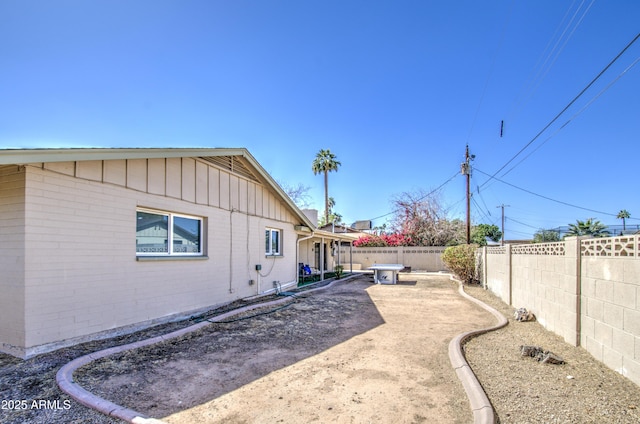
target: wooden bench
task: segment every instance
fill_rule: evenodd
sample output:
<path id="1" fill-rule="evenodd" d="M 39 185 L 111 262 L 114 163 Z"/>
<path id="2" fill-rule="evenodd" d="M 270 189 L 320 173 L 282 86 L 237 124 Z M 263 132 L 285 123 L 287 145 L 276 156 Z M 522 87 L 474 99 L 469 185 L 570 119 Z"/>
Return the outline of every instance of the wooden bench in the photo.
<path id="1" fill-rule="evenodd" d="M 299 264 L 299 284 L 309 283 L 310 282 L 315 282 L 320 280 L 321 274 L 319 270 L 315 268 L 311 268 L 303 264 Z M 309 268 L 309 272 L 305 271 L 305 268 Z"/>

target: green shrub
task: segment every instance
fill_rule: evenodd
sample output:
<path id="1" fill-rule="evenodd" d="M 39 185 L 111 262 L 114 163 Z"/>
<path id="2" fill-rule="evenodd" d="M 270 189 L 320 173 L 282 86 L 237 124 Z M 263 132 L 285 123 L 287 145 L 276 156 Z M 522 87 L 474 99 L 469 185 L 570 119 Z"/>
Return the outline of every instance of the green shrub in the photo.
<path id="1" fill-rule="evenodd" d="M 341 279 L 344 271 L 344 267 L 341 265 L 336 265 L 334 268 L 335 273 L 336 275 L 336 279 Z"/>
<path id="2" fill-rule="evenodd" d="M 474 244 L 464 244 L 466 245 L 451 246 L 446 248 L 442 255 L 442 259 L 445 264 L 454 275 L 463 282 L 469 284 L 474 282 L 475 278 L 476 253 L 478 246 Z"/>

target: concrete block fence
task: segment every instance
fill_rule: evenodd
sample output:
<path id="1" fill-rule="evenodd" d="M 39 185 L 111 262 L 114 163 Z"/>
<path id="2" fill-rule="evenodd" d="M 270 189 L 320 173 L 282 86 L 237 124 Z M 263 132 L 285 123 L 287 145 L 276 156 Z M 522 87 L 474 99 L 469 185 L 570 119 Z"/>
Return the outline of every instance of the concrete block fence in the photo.
<path id="1" fill-rule="evenodd" d="M 478 257 L 481 281 L 487 289 L 515 308 L 526 308 L 534 313 L 541 325 L 560 336 L 570 344 L 582 347 L 599 360 L 640 386 L 640 235 L 603 238 L 571 237 L 562 242 L 492 247 L 481 247 Z"/>
<path id="2" fill-rule="evenodd" d="M 441 257 L 446 247 L 438 246 L 419 247 L 413 246 L 400 246 L 398 247 L 354 247 L 351 252 L 351 257 L 354 265 L 354 269 L 365 269 L 377 263 L 379 264 L 386 263 L 402 264 L 410 268 L 414 271 L 426 271 L 433 272 L 444 271 L 447 269 L 442 260 Z M 341 258 L 349 258 L 349 249 L 342 248 L 340 255 Z"/>

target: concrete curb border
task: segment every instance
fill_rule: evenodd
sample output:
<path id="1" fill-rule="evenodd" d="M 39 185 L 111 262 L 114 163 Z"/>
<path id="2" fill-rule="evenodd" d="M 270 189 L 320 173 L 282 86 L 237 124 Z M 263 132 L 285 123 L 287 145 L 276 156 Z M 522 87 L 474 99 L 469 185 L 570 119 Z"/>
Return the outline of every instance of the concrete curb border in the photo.
<path id="1" fill-rule="evenodd" d="M 288 296 L 274 301 L 251 305 L 221 314 L 213 318 L 167 334 L 119 346 L 109 348 L 79 357 L 62 366 L 56 375 L 56 382 L 61 390 L 83 405 L 109 416 L 120 419 L 133 424 L 163 424 L 163 421 L 149 417 L 137 411 L 115 404 L 88 391 L 74 381 L 73 374 L 77 369 L 94 361 L 114 354 L 150 345 L 178 337 L 197 330 L 209 325 L 213 322 L 221 321 L 229 317 L 261 307 L 278 305 L 289 301 Z M 335 280 L 324 286 L 301 291 L 300 293 L 308 293 L 329 288 L 337 282 L 343 282 L 355 278 L 358 273 L 340 280 Z"/>
<path id="2" fill-rule="evenodd" d="M 454 369 L 466 392 L 474 418 L 474 424 L 494 424 L 496 420 L 495 412 L 483 388 L 466 360 L 462 347 L 463 343 L 468 339 L 475 336 L 502 328 L 508 324 L 508 320 L 498 311 L 464 292 L 464 286 L 462 282 L 456 279 L 451 275 L 451 280 L 458 282 L 459 286 L 458 290 L 461 296 L 475 303 L 492 314 L 497 319 L 498 323 L 493 326 L 481 329 L 469 331 L 458 335 L 451 340 L 448 348 L 450 361 Z"/>
<path id="3" fill-rule="evenodd" d="M 119 346 L 112 347 L 76 358 L 60 368 L 56 375 L 56 381 L 60 389 L 81 404 L 109 416 L 120 419 L 133 424 L 165 424 L 160 420 L 148 417 L 139 412 L 116 404 L 87 391 L 73 380 L 73 374 L 77 369 L 94 361 L 121 352 L 147 346 L 184 335 L 210 325 L 210 321 L 204 321 L 188 327 L 163 335 Z M 499 312 L 464 292 L 463 283 L 450 275 L 451 280 L 458 282 L 460 295 L 475 303 L 495 316 L 499 323 L 494 326 L 470 331 L 456 336 L 450 342 L 448 348 L 450 361 L 467 394 L 474 417 L 474 424 L 492 424 L 496 422 L 495 412 L 482 387 L 466 360 L 462 348 L 462 344 L 471 337 L 502 328 L 508 324 L 508 320 Z M 229 317 L 261 307 L 278 305 L 290 300 L 286 297 L 269 302 L 247 306 L 222 314 L 211 319 L 214 322 L 223 320 Z M 358 277 L 358 273 L 341 280 L 335 280 L 324 286 L 306 290 L 300 293 L 307 293 L 329 288 L 339 281 L 343 282 Z"/>

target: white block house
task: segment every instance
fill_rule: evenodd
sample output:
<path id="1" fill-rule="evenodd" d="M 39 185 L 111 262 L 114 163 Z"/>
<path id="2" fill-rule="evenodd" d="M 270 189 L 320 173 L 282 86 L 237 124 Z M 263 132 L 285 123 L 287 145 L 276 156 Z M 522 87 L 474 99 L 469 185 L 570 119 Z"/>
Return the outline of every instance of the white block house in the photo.
<path id="1" fill-rule="evenodd" d="M 177 319 L 222 304 L 272 291 L 276 282 L 283 287 L 297 284 L 299 259 L 302 238 L 305 250 L 315 238 L 329 241 L 341 239 L 330 234 L 316 234 L 314 225 L 298 208 L 246 149 L 215 149 L 58 149 L 0 150 L 0 341 L 0 351 L 25 358 L 83 341 L 137 330 L 153 324 Z"/>

